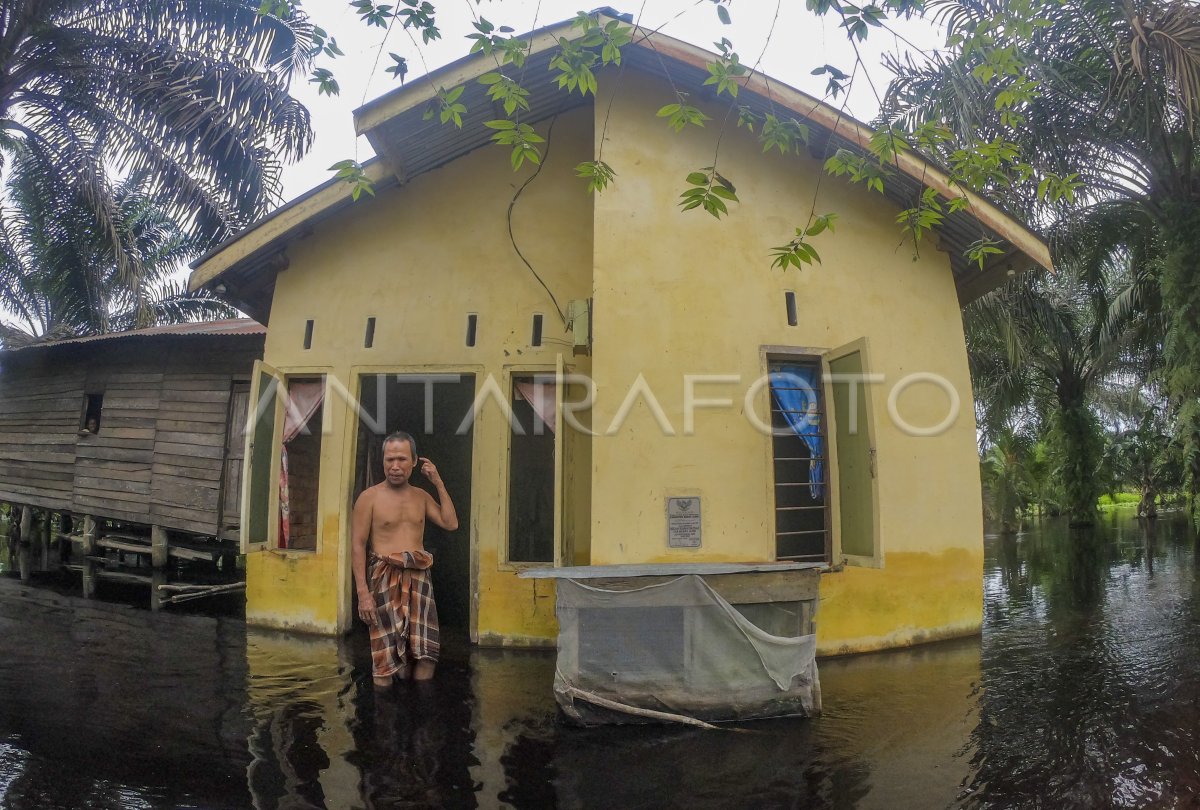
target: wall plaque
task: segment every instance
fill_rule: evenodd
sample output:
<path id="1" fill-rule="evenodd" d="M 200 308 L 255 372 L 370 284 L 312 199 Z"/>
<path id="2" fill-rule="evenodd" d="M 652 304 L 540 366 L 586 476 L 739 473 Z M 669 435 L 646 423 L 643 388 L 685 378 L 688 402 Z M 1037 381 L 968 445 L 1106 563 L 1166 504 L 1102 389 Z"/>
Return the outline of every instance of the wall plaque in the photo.
<path id="1" fill-rule="evenodd" d="M 674 548 L 697 548 L 701 546 L 701 502 L 699 497 L 669 497 L 667 501 L 668 529 L 668 546 Z"/>

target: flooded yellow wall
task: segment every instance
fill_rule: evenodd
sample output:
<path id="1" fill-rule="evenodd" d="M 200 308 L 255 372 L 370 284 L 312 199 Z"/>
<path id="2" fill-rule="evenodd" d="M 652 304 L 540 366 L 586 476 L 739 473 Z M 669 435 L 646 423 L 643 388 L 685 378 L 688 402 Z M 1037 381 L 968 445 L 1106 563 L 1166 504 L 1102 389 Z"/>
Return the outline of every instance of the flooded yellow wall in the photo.
<path id="1" fill-rule="evenodd" d="M 506 397 L 511 390 L 510 373 L 524 371 L 553 372 L 561 352 L 569 367 L 586 373 L 588 357 L 572 357 L 567 335 L 547 295 L 513 250 L 506 217 L 510 199 L 533 169 L 513 173 L 503 150 L 490 146 L 316 224 L 311 235 L 288 247 L 289 267 L 277 278 L 264 361 L 286 374 L 325 373 L 355 396 L 359 375 L 439 372 L 475 374 L 477 391 L 492 377 Z M 318 519 L 322 529 L 317 552 L 256 552 L 247 557 L 247 618 L 253 624 L 329 633 L 349 628 L 351 587 L 349 529 L 357 425 L 345 397 L 330 388 L 325 409 L 329 432 L 323 437 Z M 449 540 L 471 544 L 476 575 L 479 638 L 518 643 L 544 643 L 556 634 L 552 586 L 516 578 L 516 568 L 503 563 L 507 497 L 507 424 L 499 406 L 489 400 L 474 427 L 472 514 L 460 516 L 461 527 Z M 543 172 L 524 191 L 514 211 L 513 231 L 523 252 L 564 307 L 567 301 L 590 296 L 591 204 L 572 168 L 591 154 L 591 110 L 579 109 L 559 117 Z M 545 339 L 540 349 L 530 346 L 532 314 L 543 313 Z M 467 313 L 479 314 L 477 346 L 465 346 Z M 363 348 L 366 319 L 376 317 L 373 349 Z M 314 320 L 312 348 L 302 348 L 306 321 Z M 451 495 L 467 482 L 446 481 Z"/>
<path id="2" fill-rule="evenodd" d="M 947 257 L 929 238 L 915 260 L 911 244 L 898 245 L 897 208 L 878 194 L 822 174 L 820 162 L 807 156 L 764 154 L 756 138 L 733 126 L 736 110 L 716 149 L 726 109 L 712 106 L 708 125 L 674 134 L 654 112 L 674 99 L 668 84 L 624 76 L 603 143 L 604 158 L 618 172 L 616 185 L 596 199 L 594 375 L 601 386 L 593 419 L 600 431 L 611 424 L 640 373 L 676 434 L 666 436 L 643 398 L 614 434 L 593 439 L 592 564 L 721 561 L 754 562 L 774 560 L 771 441 L 746 418 L 742 403 L 748 386 L 765 373 L 762 346 L 811 347 L 815 354 L 866 337 L 868 370 L 886 378 L 870 392 L 875 438 L 882 568 L 850 568 L 822 576 L 818 639 L 822 654 L 871 649 L 978 631 L 981 620 L 982 522 L 970 383 L 959 308 Z M 888 396 L 896 382 L 915 372 L 929 372 L 949 381 L 961 401 L 958 418 L 946 432 L 934 437 L 911 436 L 889 415 Z M 721 222 L 700 211 L 683 212 L 676 206 L 687 174 L 715 163 L 734 184 L 741 200 Z M 769 247 L 786 243 L 815 207 L 816 213 L 837 212 L 836 232 L 813 240 L 825 262 L 802 271 L 771 269 Z M 664 499 L 675 494 L 702 497 L 702 548 L 668 549 Z M 934 385 L 918 382 L 893 403 L 901 421 L 920 428 L 935 425 L 948 414 L 949 396 Z M 695 385 L 697 398 L 732 398 L 733 406 L 695 411 L 694 435 L 684 435 L 686 375 L 733 375 L 738 381 Z M 787 325 L 784 292 L 796 291 L 799 326 Z M 606 111 L 612 84 L 604 84 L 595 109 Z M 766 391 L 762 388 L 752 404 L 765 419 Z"/>

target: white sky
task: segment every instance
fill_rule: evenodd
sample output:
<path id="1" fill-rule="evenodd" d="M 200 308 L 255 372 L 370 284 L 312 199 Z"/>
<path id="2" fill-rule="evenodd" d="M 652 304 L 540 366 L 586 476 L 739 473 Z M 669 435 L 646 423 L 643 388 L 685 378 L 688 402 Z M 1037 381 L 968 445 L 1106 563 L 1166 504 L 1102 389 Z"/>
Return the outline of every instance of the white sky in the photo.
<path id="1" fill-rule="evenodd" d="M 311 111 L 316 140 L 306 159 L 284 169 L 284 197 L 289 200 L 332 177 L 327 167 L 348 157 L 363 161 L 373 155 L 366 140 L 353 137 L 352 110 L 400 85 L 384 69 L 392 64 L 388 51 L 408 58 L 410 80 L 464 56 L 468 52 L 474 12 L 497 25 L 509 25 L 519 33 L 574 17 L 576 11 L 597 8 L 599 1 L 558 0 L 434 0 L 442 39 L 420 48 L 397 23 L 384 43 L 384 29 L 364 26 L 346 0 L 305 0 L 304 7 L 316 23 L 333 35 L 346 55 L 324 64 L 333 70 L 342 90 L 339 97 L 317 96 L 315 86 L 300 78 L 292 91 Z M 627 0 L 627 5 L 614 6 L 619 12 L 632 14 L 646 28 L 662 27 L 662 32 L 713 51 L 713 43 L 725 36 L 731 40 L 743 63 L 753 67 L 762 53 L 759 71 L 820 97 L 825 94 L 826 76 L 811 76 L 811 69 L 830 63 L 848 73 L 854 69 L 855 54 L 833 16 L 818 18 L 806 10 L 802 0 L 733 0 L 729 7 L 733 25 L 722 25 L 711 0 L 645 0 L 645 5 Z M 890 79 L 881 66 L 882 52 L 911 49 L 890 32 L 872 28 L 869 37 L 858 48 L 880 96 Z M 877 111 L 875 96 L 860 70 L 846 111 L 861 120 L 869 120 Z M 930 23 L 915 19 L 895 27 L 907 39 L 926 50 L 941 45 L 942 37 Z M 768 44 L 768 35 L 778 8 L 778 16 Z"/>

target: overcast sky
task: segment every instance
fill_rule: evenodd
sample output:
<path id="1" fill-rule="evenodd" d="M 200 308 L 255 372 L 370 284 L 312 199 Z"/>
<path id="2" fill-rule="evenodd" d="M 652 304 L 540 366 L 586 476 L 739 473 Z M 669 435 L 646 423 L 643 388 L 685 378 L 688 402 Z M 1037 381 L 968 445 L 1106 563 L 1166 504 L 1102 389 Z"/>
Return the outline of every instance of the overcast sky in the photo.
<path id="1" fill-rule="evenodd" d="M 420 48 L 397 23 L 384 42 L 385 29 L 365 26 L 346 0 L 305 0 L 304 6 L 314 21 L 331 33 L 346 56 L 328 62 L 342 88 L 339 97 L 318 96 L 314 86 L 302 79 L 296 82 L 294 92 L 312 112 L 316 141 L 306 159 L 284 169 L 285 199 L 293 199 L 332 176 L 327 168 L 339 160 L 354 158 L 363 161 L 372 155 L 369 144 L 353 135 L 352 110 L 400 85 L 384 69 L 391 64 L 390 51 L 407 58 L 411 79 L 466 55 L 475 13 L 498 25 L 508 25 L 521 33 L 573 17 L 577 11 L 597 7 L 574 0 L 481 0 L 436 0 L 437 22 L 443 38 Z M 802 0 L 734 0 L 728 5 L 733 25 L 722 25 L 712 0 L 649 0 L 616 8 L 620 12 L 632 14 L 648 29 L 663 25 L 662 32 L 713 51 L 713 43 L 725 36 L 731 40 L 743 63 L 752 66 L 762 57 L 758 70 L 819 97 L 825 93 L 826 77 L 810 75 L 813 69 L 828 63 L 850 73 L 856 57 L 834 17 L 819 18 L 807 11 Z M 893 34 L 873 28 L 866 42 L 859 44 L 864 63 L 881 96 L 890 78 L 880 65 L 882 52 L 912 49 Z M 860 70 L 846 110 L 855 117 L 868 121 L 877 111 L 876 96 Z M 924 49 L 940 46 L 942 37 L 930 24 L 916 19 L 899 26 L 904 38 Z"/>

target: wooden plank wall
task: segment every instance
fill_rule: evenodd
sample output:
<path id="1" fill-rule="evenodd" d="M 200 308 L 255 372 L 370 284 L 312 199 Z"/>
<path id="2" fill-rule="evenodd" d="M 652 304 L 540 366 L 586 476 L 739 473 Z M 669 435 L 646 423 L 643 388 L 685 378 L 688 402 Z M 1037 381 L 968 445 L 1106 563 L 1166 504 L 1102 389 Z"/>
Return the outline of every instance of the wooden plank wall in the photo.
<path id="1" fill-rule="evenodd" d="M 82 415 L 82 396 L 84 373 L 81 367 L 62 368 L 36 366 L 11 373 L 5 368 L 0 370 L 0 500 L 59 510 L 69 509 L 71 504 L 76 441 Z"/>
<path id="2" fill-rule="evenodd" d="M 254 358 L 261 356 L 263 336 L 174 336 L 130 338 L 33 350 L 7 356 L 0 372 L 0 499 L 209 535 L 217 533 L 230 392 L 235 380 L 248 380 Z M 99 435 L 78 436 L 86 394 L 104 394 Z M 25 484 L 31 474 L 40 474 L 51 486 Z M 36 411 L 45 424 L 29 420 Z"/>
<path id="3" fill-rule="evenodd" d="M 173 364 L 174 372 L 164 377 L 153 454 L 154 487 L 150 497 L 154 523 L 216 536 L 221 506 L 221 490 L 231 390 L 235 375 L 231 374 L 228 353 L 194 354 Z M 248 355 L 240 365 L 239 379 L 249 379 L 254 357 Z"/>
<path id="4" fill-rule="evenodd" d="M 98 434 L 78 437 L 75 450 L 76 456 L 72 508 L 76 512 L 150 524 L 151 453 L 154 445 L 155 421 L 163 377 L 160 365 L 139 353 L 124 359 L 114 343 L 95 343 L 95 348 L 108 348 L 108 355 L 94 358 L 87 366 L 86 386 L 77 399 L 77 408 L 82 409 L 84 395 L 103 394 L 103 406 Z"/>

